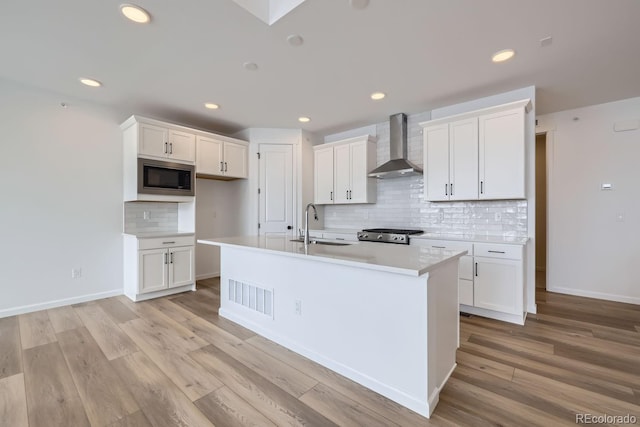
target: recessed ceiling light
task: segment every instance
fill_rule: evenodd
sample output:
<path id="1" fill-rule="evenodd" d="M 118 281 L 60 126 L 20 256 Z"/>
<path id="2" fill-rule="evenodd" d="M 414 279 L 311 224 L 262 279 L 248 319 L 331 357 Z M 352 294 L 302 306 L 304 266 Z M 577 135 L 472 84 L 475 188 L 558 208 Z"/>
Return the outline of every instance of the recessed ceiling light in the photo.
<path id="1" fill-rule="evenodd" d="M 371 99 L 374 100 L 380 100 L 385 98 L 385 93 L 381 92 L 375 92 L 371 94 Z"/>
<path id="2" fill-rule="evenodd" d="M 150 20 L 150 16 L 148 12 L 142 8 L 138 6 L 129 4 L 121 4 L 120 8 L 123 15 L 130 20 L 137 23 L 148 23 Z"/>
<path id="3" fill-rule="evenodd" d="M 214 103 L 206 103 L 204 104 L 205 108 L 215 110 L 215 109 L 219 109 L 219 105 Z"/>
<path id="4" fill-rule="evenodd" d="M 298 118 L 298 121 L 302 123 L 307 123 L 311 121 L 312 120 L 308 117 L 305 117 L 303 116 Z"/>
<path id="5" fill-rule="evenodd" d="M 296 47 L 301 46 L 304 42 L 304 40 L 301 35 L 295 34 L 287 36 L 287 42 L 292 46 Z"/>
<path id="6" fill-rule="evenodd" d="M 492 58 L 492 62 L 497 63 L 506 61 L 510 59 L 515 55 L 515 51 L 512 49 L 504 49 L 493 54 Z"/>
<path id="7" fill-rule="evenodd" d="M 350 4 L 352 8 L 361 10 L 367 7 L 369 3 L 369 0 L 349 0 L 349 4 Z"/>
<path id="8" fill-rule="evenodd" d="M 243 67 L 247 70 L 251 71 L 255 71 L 258 69 L 258 65 L 256 63 L 252 62 L 245 62 L 244 64 L 243 62 Z"/>
<path id="9" fill-rule="evenodd" d="M 79 81 L 83 84 L 87 86 L 94 87 L 98 87 L 102 86 L 102 83 L 94 79 L 86 78 L 80 78 Z"/>

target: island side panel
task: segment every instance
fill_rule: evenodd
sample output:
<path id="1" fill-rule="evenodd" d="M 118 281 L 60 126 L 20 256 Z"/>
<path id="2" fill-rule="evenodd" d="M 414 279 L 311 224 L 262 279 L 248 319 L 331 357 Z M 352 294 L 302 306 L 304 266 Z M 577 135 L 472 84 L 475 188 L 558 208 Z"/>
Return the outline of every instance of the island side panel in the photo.
<path id="1" fill-rule="evenodd" d="M 459 313 L 457 280 L 458 276 L 458 262 L 450 262 L 433 271 L 430 275 L 428 286 L 428 332 L 429 376 L 428 389 L 430 393 L 429 400 L 429 406 L 431 413 L 439 401 L 439 393 L 452 373 L 456 365 L 456 352 L 459 345 Z M 453 283 L 451 277 L 456 277 Z"/>
<path id="2" fill-rule="evenodd" d="M 438 381 L 428 379 L 427 336 L 428 332 L 427 293 L 428 274 L 418 277 L 328 263 L 264 252 L 258 252 L 237 247 L 223 246 L 221 250 L 221 315 L 356 381 L 423 415 L 430 416 L 428 401 L 433 392 L 427 389 L 427 384 Z M 229 300 L 229 279 L 262 289 L 273 290 L 273 317 L 268 316 Z M 296 301 L 300 309 L 300 314 L 296 314 Z M 457 275 L 450 278 L 455 285 Z"/>

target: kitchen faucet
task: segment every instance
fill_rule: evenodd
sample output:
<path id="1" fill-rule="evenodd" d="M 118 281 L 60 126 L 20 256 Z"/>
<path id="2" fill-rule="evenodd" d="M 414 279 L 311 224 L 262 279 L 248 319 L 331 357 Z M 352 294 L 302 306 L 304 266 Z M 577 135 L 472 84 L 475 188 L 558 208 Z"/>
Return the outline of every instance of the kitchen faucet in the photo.
<path id="1" fill-rule="evenodd" d="M 317 211 L 315 205 L 312 203 L 310 203 L 306 206 L 305 211 L 305 225 L 304 242 L 305 246 L 309 244 L 310 243 L 309 234 L 308 221 L 309 223 L 309 208 L 312 207 L 314 212 L 314 218 L 317 222 L 318 218 Z"/>

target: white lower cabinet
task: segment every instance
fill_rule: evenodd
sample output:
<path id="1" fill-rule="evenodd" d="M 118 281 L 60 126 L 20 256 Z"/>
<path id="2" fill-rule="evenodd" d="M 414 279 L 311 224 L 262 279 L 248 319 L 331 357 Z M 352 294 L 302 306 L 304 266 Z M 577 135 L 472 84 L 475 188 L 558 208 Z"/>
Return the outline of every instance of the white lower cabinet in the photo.
<path id="1" fill-rule="evenodd" d="M 161 238 L 137 238 L 133 236 L 125 236 L 125 295 L 135 301 L 157 297 L 187 290 L 195 290 L 195 242 L 193 236 L 181 236 Z M 133 261 L 132 257 L 138 261 Z"/>
<path id="2" fill-rule="evenodd" d="M 523 315 L 523 271 L 522 254 L 523 250 L 522 246 L 509 245 L 475 244 L 476 254 L 474 258 L 474 306 L 485 309 L 516 315 Z"/>
<path id="3" fill-rule="evenodd" d="M 519 324 L 524 324 L 524 271 L 523 266 L 524 246 L 516 244 L 497 244 L 451 241 L 414 238 L 410 240 L 412 245 L 451 250 L 466 250 L 468 254 L 460 258 L 458 270 L 459 274 L 458 283 L 460 311 Z"/>

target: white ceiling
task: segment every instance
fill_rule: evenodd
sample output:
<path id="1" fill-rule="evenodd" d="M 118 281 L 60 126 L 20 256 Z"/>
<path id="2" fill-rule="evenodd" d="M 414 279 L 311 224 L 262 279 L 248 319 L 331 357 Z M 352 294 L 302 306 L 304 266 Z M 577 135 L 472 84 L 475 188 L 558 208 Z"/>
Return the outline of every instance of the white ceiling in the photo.
<path id="1" fill-rule="evenodd" d="M 114 107 L 123 119 L 134 113 L 227 132 L 249 127 L 301 128 L 324 134 L 387 120 L 387 116 L 396 112 L 415 113 L 529 85 L 537 86 L 537 115 L 640 95 L 640 0 L 371 0 L 364 10 L 351 9 L 348 0 L 308 0 L 270 26 L 230 0 L 134 0 L 152 14 L 152 22 L 144 26 L 127 21 L 119 12 L 119 0 L 2 0 L 0 7 L 0 78 L 56 92 L 64 103 L 65 97 L 82 99 Z M 492 64 L 490 54 L 505 48 L 515 48 L 517 56 L 505 64 Z M 95 77 L 105 85 L 97 90 L 78 83 L 80 76 Z M 300 34 L 305 43 L 294 48 L 286 42 L 290 34 Z M 368 97 L 376 90 L 388 94 L 385 100 L 374 102 Z M 218 111 L 205 110 L 204 101 L 221 104 Z M 256 62 L 259 70 L 249 71 L 242 67 L 244 62 Z M 540 47 L 540 38 L 553 37 L 551 46 Z M 311 123 L 299 124 L 298 116 L 311 116 Z"/>

